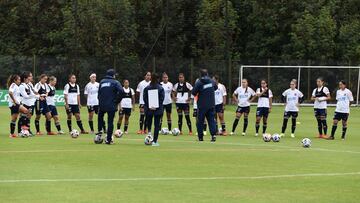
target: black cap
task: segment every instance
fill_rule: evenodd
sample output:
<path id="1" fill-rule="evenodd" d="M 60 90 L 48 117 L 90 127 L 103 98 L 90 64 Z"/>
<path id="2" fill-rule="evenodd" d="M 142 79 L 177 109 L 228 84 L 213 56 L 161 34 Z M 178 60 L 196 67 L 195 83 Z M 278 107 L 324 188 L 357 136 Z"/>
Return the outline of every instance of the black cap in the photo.
<path id="1" fill-rule="evenodd" d="M 108 69 L 106 73 L 106 75 L 113 77 L 117 75 L 116 71 L 113 69 Z"/>

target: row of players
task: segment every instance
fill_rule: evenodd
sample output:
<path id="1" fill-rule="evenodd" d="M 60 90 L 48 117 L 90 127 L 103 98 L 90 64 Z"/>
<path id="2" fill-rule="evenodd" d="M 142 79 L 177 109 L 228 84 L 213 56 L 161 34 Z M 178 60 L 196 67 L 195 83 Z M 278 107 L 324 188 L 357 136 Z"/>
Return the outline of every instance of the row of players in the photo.
<path id="1" fill-rule="evenodd" d="M 51 131 L 51 119 L 54 119 L 56 128 L 59 134 L 63 134 L 60 124 L 54 98 L 55 95 L 56 77 L 42 74 L 37 84 L 33 87 L 33 77 L 31 72 L 25 72 L 20 75 L 11 75 L 8 80 L 9 94 L 9 107 L 11 111 L 10 136 L 15 137 L 16 122 L 18 119 L 18 133 L 20 133 L 22 128 L 26 128 L 30 130 L 30 120 L 35 111 L 36 116 L 35 120 L 36 134 L 41 136 L 39 120 L 43 114 L 46 119 L 46 130 L 48 135 L 54 135 L 55 133 Z M 261 119 L 263 122 L 262 134 L 266 133 L 268 116 L 271 111 L 273 93 L 269 88 L 266 80 L 261 80 L 260 87 L 254 91 L 248 84 L 247 79 L 243 79 L 240 86 L 234 92 L 232 96 L 238 106 L 232 128 L 231 135 L 233 135 L 240 119 L 243 115 L 244 121 L 242 135 L 246 134 L 248 123 L 248 116 L 250 112 L 250 103 L 258 98 L 256 114 L 256 122 L 255 126 L 256 132 L 255 136 L 258 136 L 260 127 Z M 324 86 L 324 79 L 318 78 L 316 82 L 318 87 L 313 90 L 312 97 L 314 104 L 314 110 L 316 119 L 318 124 L 319 138 L 323 138 L 334 139 L 334 135 L 336 130 L 338 121 L 342 120 L 343 128 L 342 138 L 345 138 L 347 126 L 347 121 L 350 111 L 350 103 L 354 100 L 350 90 L 346 88 L 346 81 L 339 81 L 339 89 L 336 93 L 337 104 L 333 121 L 333 125 L 331 136 L 327 138 L 327 101 L 331 98 L 329 89 Z M 194 112 L 193 116 L 196 117 L 197 111 L 196 98 L 191 98 L 192 85 L 185 81 L 185 75 L 180 73 L 178 77 L 178 82 L 174 85 L 170 82 L 167 74 L 163 72 L 161 84 L 165 90 L 164 109 L 167 119 L 168 129 L 172 129 L 171 111 L 173 101 L 175 101 L 178 115 L 178 128 L 182 133 L 183 117 L 184 115 L 191 136 L 192 130 L 190 115 L 190 101 L 194 99 Z M 76 81 L 76 75 L 69 75 L 69 81 L 64 88 L 64 97 L 67 116 L 67 125 L 70 132 L 72 131 L 72 116 L 75 116 L 77 124 L 83 134 L 87 134 L 83 126 L 80 116 L 80 88 Z M 297 80 L 291 80 L 289 88 L 282 93 L 283 102 L 285 103 L 285 109 L 281 136 L 284 136 L 287 126 L 288 121 L 291 117 L 292 122 L 291 131 L 291 137 L 295 137 L 296 121 L 299 110 L 299 105 L 303 100 L 303 94 L 296 88 Z M 125 93 L 119 107 L 119 120 L 116 128 L 121 129 L 122 120 L 124 119 L 124 132 L 128 133 L 129 118 L 134 110 L 133 106 L 135 102 L 135 91 L 129 87 L 129 81 L 124 79 L 123 84 Z M 100 84 L 96 82 L 96 73 L 91 73 L 89 82 L 84 89 L 84 94 L 87 98 L 88 120 L 89 126 L 92 134 L 94 131 L 93 120 L 94 114 L 98 112 L 98 100 L 97 96 Z M 219 82 L 219 77 L 215 75 L 213 78 L 217 84 L 218 88 L 215 93 L 215 102 L 216 120 L 219 120 L 221 127 L 221 135 L 226 135 L 226 127 L 224 117 L 224 112 L 227 94 L 225 86 Z M 147 72 L 143 80 L 138 84 L 136 92 L 139 96 L 140 117 L 138 134 L 142 134 L 146 133 L 146 118 L 144 112 L 143 89 L 150 84 L 151 77 L 151 73 Z M 206 123 L 204 123 L 205 127 L 206 132 Z"/>

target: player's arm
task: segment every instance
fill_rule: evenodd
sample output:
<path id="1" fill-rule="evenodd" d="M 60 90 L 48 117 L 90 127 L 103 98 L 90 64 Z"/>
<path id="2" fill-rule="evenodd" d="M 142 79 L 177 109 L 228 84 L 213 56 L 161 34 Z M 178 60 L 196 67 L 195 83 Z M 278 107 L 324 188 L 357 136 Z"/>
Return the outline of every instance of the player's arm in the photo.
<path id="1" fill-rule="evenodd" d="M 233 101 L 236 103 L 238 103 L 238 95 L 235 91 L 232 95 Z"/>
<path id="2" fill-rule="evenodd" d="M 184 85 L 187 85 L 189 90 L 188 93 L 187 103 L 190 103 L 191 99 L 191 95 L 192 91 L 193 88 L 191 84 L 187 83 Z"/>
<path id="3" fill-rule="evenodd" d="M 77 93 L 77 100 L 79 108 L 81 108 L 80 94 L 80 88 L 81 87 L 77 86 L 77 90 L 78 88 Z"/>
<path id="4" fill-rule="evenodd" d="M 134 107 L 135 103 L 135 94 L 136 93 L 132 92 L 132 96 L 131 101 L 132 99 L 132 104 Z M 135 109 L 136 108 L 132 108 L 133 112 Z"/>
<path id="5" fill-rule="evenodd" d="M 269 112 L 271 112 L 272 108 L 272 104 L 273 98 L 271 96 L 269 99 Z"/>
<path id="6" fill-rule="evenodd" d="M 64 88 L 64 96 L 65 108 L 68 109 L 69 109 L 68 100 L 68 87 L 69 89 L 68 85 L 68 83 Z"/>
<path id="7" fill-rule="evenodd" d="M 16 100 L 13 94 L 12 90 L 9 90 L 8 95 L 9 93 L 9 96 L 13 102 L 13 104 L 19 104 Z"/>

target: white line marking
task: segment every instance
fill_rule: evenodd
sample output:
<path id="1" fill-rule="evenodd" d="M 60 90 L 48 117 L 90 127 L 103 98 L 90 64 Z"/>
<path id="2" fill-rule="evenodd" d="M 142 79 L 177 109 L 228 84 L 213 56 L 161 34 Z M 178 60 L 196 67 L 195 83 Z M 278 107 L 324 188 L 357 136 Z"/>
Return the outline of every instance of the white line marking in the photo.
<path id="1" fill-rule="evenodd" d="M 0 153 L 43 153 L 60 152 L 94 152 L 105 151 L 103 150 L 84 150 L 68 149 L 61 149 L 59 150 L 14 150 L 0 151 Z"/>
<path id="2" fill-rule="evenodd" d="M 135 181 L 181 181 L 204 180 L 248 180 L 267 179 L 284 178 L 319 177 L 347 176 L 353 176 L 360 175 L 360 172 L 350 172 L 348 173 L 321 173 L 299 174 L 278 175 L 260 176 L 246 176 L 224 177 L 165 177 L 143 178 L 113 178 L 109 179 L 105 178 L 92 178 L 86 179 L 88 178 L 80 179 L 28 179 L 0 180 L 0 183 L 13 183 L 36 182 L 112 182 Z"/>

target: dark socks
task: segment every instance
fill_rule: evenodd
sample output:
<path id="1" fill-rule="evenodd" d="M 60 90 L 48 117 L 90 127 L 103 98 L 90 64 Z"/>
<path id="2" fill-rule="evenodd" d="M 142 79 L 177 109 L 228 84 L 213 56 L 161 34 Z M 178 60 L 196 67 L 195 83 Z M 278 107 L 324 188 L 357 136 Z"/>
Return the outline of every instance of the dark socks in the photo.
<path id="1" fill-rule="evenodd" d="M 288 119 L 289 118 L 284 118 L 283 121 L 282 129 L 282 133 L 285 133 L 287 127 Z"/>
<path id="2" fill-rule="evenodd" d="M 140 130 L 143 130 L 144 122 L 145 115 L 144 114 L 140 114 L 139 126 Z"/>
<path id="3" fill-rule="evenodd" d="M 235 118 L 234 123 L 233 121 L 232 132 L 235 132 L 237 126 L 239 121 L 239 118 Z"/>
<path id="4" fill-rule="evenodd" d="M 80 120 L 76 121 L 78 126 L 82 132 L 83 130 L 84 132 L 83 124 L 82 126 L 82 122 L 83 121 Z"/>
<path id="5" fill-rule="evenodd" d="M 10 126 L 10 134 L 14 134 L 15 132 L 16 125 L 16 121 L 11 121 Z"/>
<path id="6" fill-rule="evenodd" d="M 337 129 L 337 125 L 334 125 L 332 126 L 331 137 L 334 137 L 335 135 L 335 133 Z"/>
<path id="7" fill-rule="evenodd" d="M 121 123 L 118 122 L 117 125 L 117 129 L 120 129 L 121 127 Z"/>
<path id="8" fill-rule="evenodd" d="M 243 131 L 245 133 L 247 129 L 248 125 L 248 118 L 246 117 L 244 117 Z"/>
<path id="9" fill-rule="evenodd" d="M 35 122 L 36 132 L 40 132 L 40 124 L 39 120 L 35 120 Z"/>
<path id="10" fill-rule="evenodd" d="M 51 132 L 51 121 L 50 120 L 46 120 L 46 125 L 45 123 L 46 129 L 47 132 Z"/>
<path id="11" fill-rule="evenodd" d="M 322 126 L 322 122 L 319 118 L 318 120 L 317 118 L 318 128 L 319 135 L 322 135 L 322 128 L 323 130 Z"/>
<path id="12" fill-rule="evenodd" d="M 260 126 L 259 122 L 258 124 L 257 122 L 255 126 L 256 130 L 256 133 L 258 133 Z"/>
<path id="13" fill-rule="evenodd" d="M 60 122 L 55 122 L 55 125 L 57 129 L 57 131 L 61 131 L 61 129 Z"/>
<path id="14" fill-rule="evenodd" d="M 226 127 L 225 123 L 221 123 L 222 128 L 222 132 L 226 132 Z"/>
<path id="15" fill-rule="evenodd" d="M 325 135 L 327 135 L 327 124 L 326 120 L 322 120 L 323 130 Z"/>
<path id="16" fill-rule="evenodd" d="M 345 139 L 347 128 L 348 127 L 343 127 L 342 135 L 342 139 Z"/>
<path id="17" fill-rule="evenodd" d="M 183 121 L 182 122 L 183 118 L 183 115 L 181 114 L 182 115 L 178 115 L 178 126 L 180 131 L 182 131 L 182 127 Z"/>
<path id="18" fill-rule="evenodd" d="M 263 135 L 266 131 L 267 127 L 267 123 L 263 123 Z"/>
<path id="19" fill-rule="evenodd" d="M 170 131 L 172 128 L 172 120 L 167 120 L 168 128 Z"/>
<path id="20" fill-rule="evenodd" d="M 294 118 L 292 118 L 292 126 L 291 130 L 292 134 L 294 134 L 296 129 L 296 119 Z"/>
<path id="21" fill-rule="evenodd" d="M 94 131 L 93 121 L 91 120 L 88 121 L 89 125 L 91 131 Z"/>
<path id="22" fill-rule="evenodd" d="M 189 132 L 192 132 L 192 127 L 190 117 L 190 115 L 185 115 L 186 120 L 188 128 L 189 128 Z"/>
<path id="23" fill-rule="evenodd" d="M 67 120 L 67 125 L 70 133 L 72 130 L 72 120 L 70 119 L 71 120 Z"/>
<path id="24" fill-rule="evenodd" d="M 125 133 L 128 129 L 128 124 L 124 124 L 124 131 Z M 120 128 L 119 127 L 119 129 L 120 129 Z"/>

